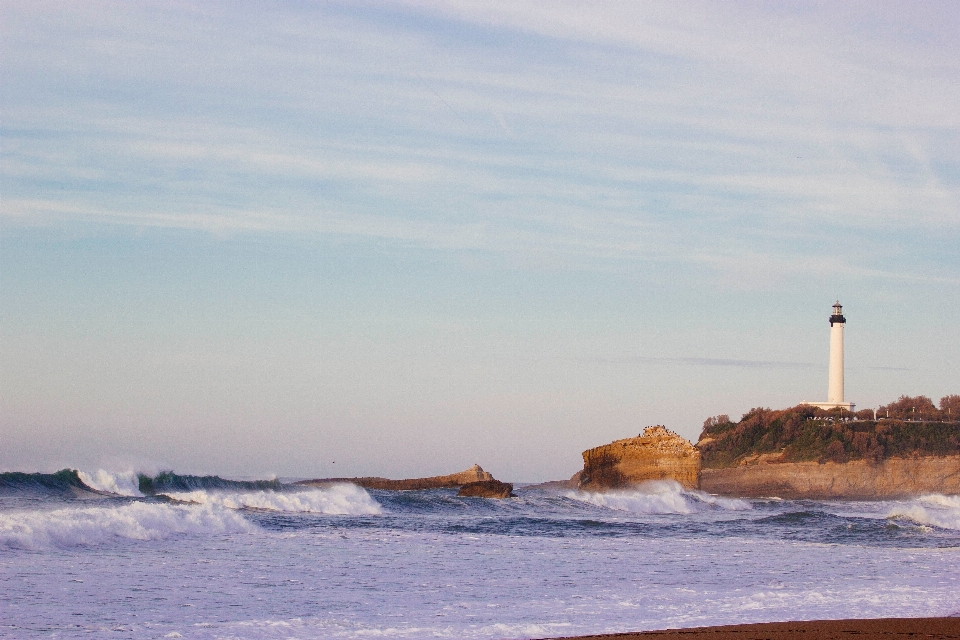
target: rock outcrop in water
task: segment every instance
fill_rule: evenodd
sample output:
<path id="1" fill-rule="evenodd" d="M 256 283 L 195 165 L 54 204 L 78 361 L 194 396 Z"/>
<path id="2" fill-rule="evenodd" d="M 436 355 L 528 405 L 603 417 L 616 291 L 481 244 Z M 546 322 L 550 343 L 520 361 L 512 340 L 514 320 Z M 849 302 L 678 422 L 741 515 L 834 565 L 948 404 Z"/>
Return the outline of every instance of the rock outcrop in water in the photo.
<path id="1" fill-rule="evenodd" d="M 579 487 L 584 490 L 599 491 L 629 487 L 649 480 L 674 480 L 686 488 L 700 488 L 700 453 L 690 442 L 662 426 L 647 427 L 639 437 L 620 440 L 582 452 L 585 466 L 580 474 Z"/>
<path id="2" fill-rule="evenodd" d="M 476 464 L 462 472 L 448 475 L 422 478 L 394 480 L 378 477 L 332 478 L 299 481 L 295 484 L 311 486 L 326 485 L 336 483 L 351 483 L 369 489 L 394 490 L 416 490 L 459 487 L 471 483 L 494 480 L 493 476 Z"/>
<path id="3" fill-rule="evenodd" d="M 513 484 L 509 483 L 505 483 L 495 480 L 485 480 L 466 484 L 461 487 L 457 495 L 460 497 L 475 497 L 500 499 L 514 497 L 513 490 Z"/>
<path id="4" fill-rule="evenodd" d="M 779 462 L 776 457 L 761 456 L 737 467 L 701 470 L 701 489 L 714 494 L 742 497 L 779 497 L 787 499 L 852 499 L 863 500 L 896 498 L 929 493 L 960 494 L 960 456 L 901 458 L 889 458 L 878 462 L 858 460 L 843 463 L 831 462 Z"/>

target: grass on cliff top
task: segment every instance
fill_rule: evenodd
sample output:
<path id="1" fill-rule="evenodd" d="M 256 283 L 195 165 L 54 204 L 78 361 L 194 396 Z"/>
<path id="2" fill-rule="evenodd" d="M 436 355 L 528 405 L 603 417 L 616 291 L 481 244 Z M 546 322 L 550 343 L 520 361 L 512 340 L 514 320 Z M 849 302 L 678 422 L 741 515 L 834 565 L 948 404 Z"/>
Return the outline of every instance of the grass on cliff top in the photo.
<path id="1" fill-rule="evenodd" d="M 853 413 L 836 410 L 822 410 L 806 404 L 782 410 L 756 408 L 745 414 L 739 422 L 734 422 L 724 415 L 706 420 L 698 443 L 704 468 L 721 468 L 735 466 L 742 460 L 755 455 L 780 453 L 783 462 L 818 461 L 844 462 L 863 459 L 876 462 L 893 457 L 960 455 L 960 422 L 933 421 L 915 422 L 899 419 L 857 419 Z"/>

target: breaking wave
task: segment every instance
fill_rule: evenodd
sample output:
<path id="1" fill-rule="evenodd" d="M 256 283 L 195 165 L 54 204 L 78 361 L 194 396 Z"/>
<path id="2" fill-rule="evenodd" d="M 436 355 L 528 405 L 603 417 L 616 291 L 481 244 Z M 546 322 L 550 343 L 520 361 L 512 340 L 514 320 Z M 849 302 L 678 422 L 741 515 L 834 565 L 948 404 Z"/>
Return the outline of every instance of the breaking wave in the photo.
<path id="1" fill-rule="evenodd" d="M 196 490 L 279 491 L 285 487 L 276 479 L 249 481 L 225 479 L 219 476 L 205 476 L 183 475 L 167 471 L 151 476 L 131 471 L 118 473 L 100 469 L 91 473 L 70 469 L 63 469 L 54 473 L 38 473 L 6 472 L 0 473 L 0 495 L 26 493 L 60 495 L 81 495 L 85 492 L 98 492 L 130 497 L 139 497 L 174 492 L 188 492 Z"/>
<path id="2" fill-rule="evenodd" d="M 54 473 L 34 473 L 8 472 L 0 473 L 0 493 L 5 494 L 32 493 L 61 494 L 74 494 L 78 491 L 90 491 L 91 487 L 85 484 L 76 470 L 64 469 Z"/>
<path id="3" fill-rule="evenodd" d="M 715 509 L 722 510 L 748 510 L 753 508 L 749 502 L 737 499 L 725 498 L 697 491 L 683 489 L 680 484 L 674 481 L 649 481 L 631 490 L 602 493 L 596 493 L 579 491 L 566 494 L 570 498 L 610 509 L 638 514 L 691 514 Z"/>
<path id="4" fill-rule="evenodd" d="M 340 484 L 313 490 L 279 492 L 275 491 L 255 491 L 251 492 L 198 490 L 187 492 L 164 492 L 165 495 L 177 500 L 230 509 L 256 509 L 285 512 L 302 513 L 317 513 L 335 515 L 378 515 L 382 513 L 381 506 L 363 489 L 353 484 Z"/>
<path id="5" fill-rule="evenodd" d="M 235 512 L 217 507 L 161 504 L 135 501 L 118 506 L 5 513 L 0 513 L 0 547 L 7 547 L 37 550 L 42 549 L 98 545 L 120 540 L 149 541 L 180 535 L 241 533 L 256 531 L 257 527 Z"/>
<path id="6" fill-rule="evenodd" d="M 949 496 L 938 494 L 929 494 L 920 497 L 908 503 L 895 506 L 887 515 L 887 519 L 906 519 L 922 525 L 932 526 L 954 530 L 960 530 L 960 496 Z"/>
<path id="7" fill-rule="evenodd" d="M 229 480 L 216 475 L 208 476 L 181 475 L 170 471 L 164 471 L 152 477 L 144 474 L 138 474 L 138 490 L 144 494 L 151 494 L 177 492 L 188 492 L 196 490 L 208 490 L 212 489 L 248 491 L 280 490 L 283 486 L 278 479 L 249 481 Z"/>
<path id="8" fill-rule="evenodd" d="M 144 496 L 139 489 L 138 475 L 131 471 L 124 473 L 115 473 L 100 469 L 91 474 L 81 471 L 77 472 L 78 477 L 86 486 L 96 490 L 123 496 L 136 497 Z"/>

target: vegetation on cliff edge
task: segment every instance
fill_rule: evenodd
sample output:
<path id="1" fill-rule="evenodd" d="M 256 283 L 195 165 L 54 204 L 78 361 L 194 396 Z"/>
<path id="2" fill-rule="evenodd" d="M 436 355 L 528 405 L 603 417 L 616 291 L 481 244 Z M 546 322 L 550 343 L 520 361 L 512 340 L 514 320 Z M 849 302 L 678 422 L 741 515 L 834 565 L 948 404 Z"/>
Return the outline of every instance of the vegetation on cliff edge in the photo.
<path id="1" fill-rule="evenodd" d="M 854 413 L 838 410 L 823 410 L 805 404 L 782 410 L 755 408 L 744 415 L 739 422 L 732 422 L 728 416 L 717 416 L 706 420 L 698 443 L 704 468 L 719 468 L 735 466 L 755 456 L 768 454 L 770 461 L 797 462 L 803 461 L 840 462 L 864 459 L 875 462 L 893 457 L 960 455 L 960 419 L 956 405 L 960 404 L 960 396 L 948 396 L 942 399 L 939 411 L 926 397 L 903 397 L 877 411 L 879 420 L 874 420 L 872 409 Z M 888 409 L 891 417 L 885 418 Z"/>

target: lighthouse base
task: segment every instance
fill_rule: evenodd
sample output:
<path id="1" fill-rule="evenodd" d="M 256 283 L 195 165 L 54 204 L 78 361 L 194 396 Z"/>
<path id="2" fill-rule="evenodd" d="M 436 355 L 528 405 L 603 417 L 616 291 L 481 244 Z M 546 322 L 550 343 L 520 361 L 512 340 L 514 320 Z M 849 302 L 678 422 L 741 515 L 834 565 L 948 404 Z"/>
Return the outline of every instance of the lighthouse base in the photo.
<path id="1" fill-rule="evenodd" d="M 853 412 L 855 407 L 855 403 L 842 403 L 820 402 L 805 402 L 801 403 L 804 404 L 827 410 L 832 409 L 839 408 Z"/>

